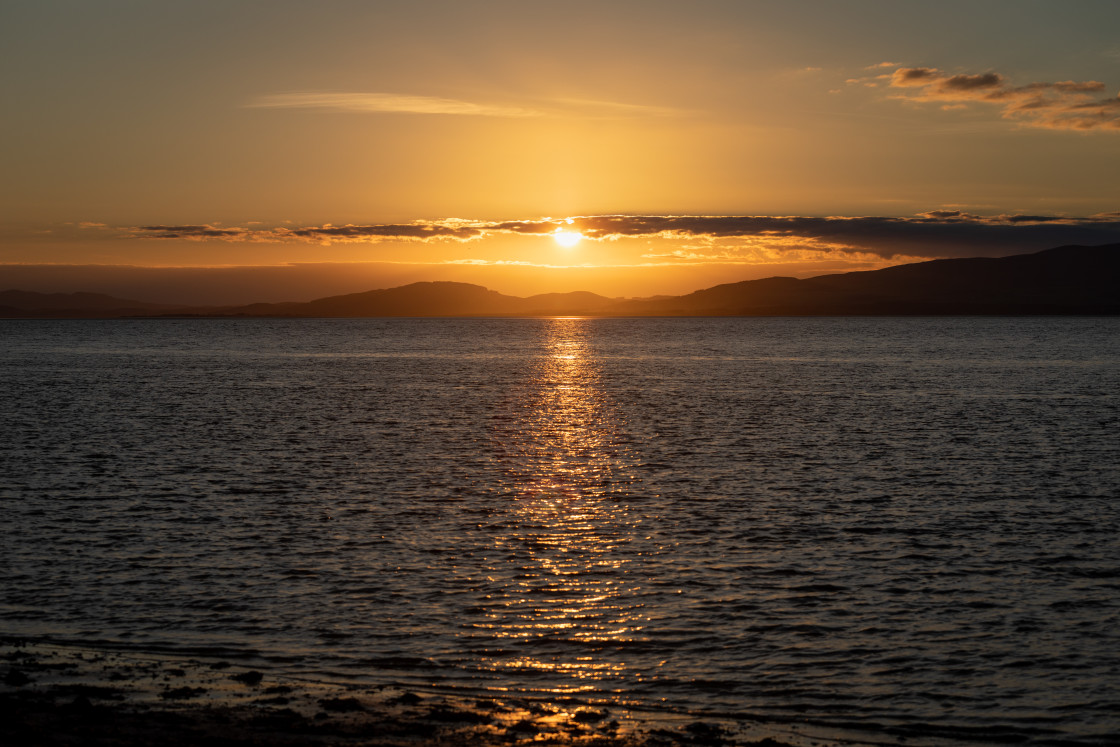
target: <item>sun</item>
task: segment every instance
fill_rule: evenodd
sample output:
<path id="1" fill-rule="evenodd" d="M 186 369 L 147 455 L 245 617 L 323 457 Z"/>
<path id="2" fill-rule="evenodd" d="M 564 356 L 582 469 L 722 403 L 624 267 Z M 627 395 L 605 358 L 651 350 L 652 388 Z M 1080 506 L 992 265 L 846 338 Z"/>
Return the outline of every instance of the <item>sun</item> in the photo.
<path id="1" fill-rule="evenodd" d="M 584 238 L 581 232 L 575 231 L 566 231 L 558 230 L 551 235 L 558 245 L 565 248 L 571 248 L 575 246 Z"/>

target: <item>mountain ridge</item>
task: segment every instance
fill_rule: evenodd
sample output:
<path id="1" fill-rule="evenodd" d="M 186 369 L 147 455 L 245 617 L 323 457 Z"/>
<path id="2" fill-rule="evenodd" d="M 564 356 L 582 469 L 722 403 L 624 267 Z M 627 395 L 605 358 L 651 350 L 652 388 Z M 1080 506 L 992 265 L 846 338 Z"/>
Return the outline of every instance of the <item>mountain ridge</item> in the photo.
<path id="1" fill-rule="evenodd" d="M 643 299 L 610 298 L 585 291 L 539 294 L 525 298 L 510 296 L 478 285 L 451 281 L 423 281 L 396 287 L 325 297 L 306 302 L 257 303 L 227 307 L 176 307 L 89 293 L 49 294 L 12 290 L 0 292 L 0 317 L 89 317 L 104 318 L 142 316 L 267 317 L 430 317 L 463 316 L 732 316 L 966 314 L 1120 314 L 1120 243 L 1097 246 L 1071 245 L 999 258 L 961 258 L 932 260 L 872 270 L 832 274 L 802 279 L 780 276 L 717 285 L 680 296 L 660 296 Z"/>
<path id="2" fill-rule="evenodd" d="M 11 289 L 0 292 L 0 319 L 22 316 L 57 317 L 61 318 L 146 315 L 172 313 L 176 311 L 194 308 L 176 304 L 164 304 L 119 298 L 106 294 L 81 291 L 70 293 L 47 293 Z"/>

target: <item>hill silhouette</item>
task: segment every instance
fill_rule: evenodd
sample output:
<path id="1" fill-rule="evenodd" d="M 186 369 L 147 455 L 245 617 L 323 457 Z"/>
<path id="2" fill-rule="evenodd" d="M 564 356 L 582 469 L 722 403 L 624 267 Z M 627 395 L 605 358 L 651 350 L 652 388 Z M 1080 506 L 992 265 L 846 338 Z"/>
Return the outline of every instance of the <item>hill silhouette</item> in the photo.
<path id="1" fill-rule="evenodd" d="M 1120 243 L 1094 247 L 1069 246 L 1000 258 L 970 258 L 934 260 L 874 270 L 821 276 L 805 279 L 778 277 L 720 285 L 668 300 L 630 302 L 615 310 L 636 314 L 696 315 L 993 314 L 1120 314 Z"/>
<path id="2" fill-rule="evenodd" d="M 609 312 L 619 301 L 584 291 L 542 294 L 526 298 L 504 295 L 477 285 L 446 281 L 416 282 L 400 287 L 329 297 L 303 303 L 254 304 L 229 310 L 233 314 L 255 316 L 372 317 L 510 316 L 590 315 Z"/>
<path id="3" fill-rule="evenodd" d="M 445 316 L 478 315 L 486 316 L 515 314 L 522 299 L 504 295 L 477 285 L 455 282 L 418 282 L 404 286 L 322 298 L 303 303 L 257 304 L 232 309 L 232 313 L 256 316 L 367 317 L 394 316 Z"/>
<path id="4" fill-rule="evenodd" d="M 457 282 L 419 282 L 404 286 L 322 298 L 308 302 L 260 303 L 224 308 L 178 308 L 87 293 L 47 294 L 13 291 L 0 292 L 0 316 L 94 317 L 145 316 L 358 317 L 533 316 L 573 315 L 626 316 L 992 314 L 1120 314 L 1120 243 L 1101 246 L 1064 246 L 1036 253 L 997 258 L 942 259 L 872 270 L 806 278 L 776 277 L 719 285 L 684 295 L 631 300 L 613 299 L 587 292 L 541 294 L 527 298 L 510 296 L 476 285 Z"/>
<path id="5" fill-rule="evenodd" d="M 85 292 L 67 293 L 45 293 L 17 290 L 0 291 L 0 318 L 17 318 L 21 317 L 96 318 L 165 314 L 180 311 L 196 311 L 187 307 L 117 298 L 106 294 Z"/>

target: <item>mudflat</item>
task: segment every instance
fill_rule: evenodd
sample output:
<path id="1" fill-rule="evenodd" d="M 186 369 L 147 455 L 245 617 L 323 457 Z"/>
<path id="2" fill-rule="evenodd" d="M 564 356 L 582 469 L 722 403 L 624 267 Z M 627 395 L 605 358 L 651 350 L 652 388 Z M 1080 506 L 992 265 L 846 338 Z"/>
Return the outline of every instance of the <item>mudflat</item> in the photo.
<path id="1" fill-rule="evenodd" d="M 356 685 L 304 680 L 225 661 L 118 652 L 40 642 L 7 641 L 0 648 L 0 741 L 7 745 L 195 745 L 427 745 L 431 744 L 510 745 L 583 745 L 607 747 L 652 747 L 662 745 L 734 745 L 761 747 L 792 747 L 809 744 L 801 734 L 768 734 L 762 725 L 625 710 L 564 697 L 551 702 L 518 698 L 469 698 L 402 688 L 392 684 Z M 854 744 L 814 738 L 812 744 Z"/>

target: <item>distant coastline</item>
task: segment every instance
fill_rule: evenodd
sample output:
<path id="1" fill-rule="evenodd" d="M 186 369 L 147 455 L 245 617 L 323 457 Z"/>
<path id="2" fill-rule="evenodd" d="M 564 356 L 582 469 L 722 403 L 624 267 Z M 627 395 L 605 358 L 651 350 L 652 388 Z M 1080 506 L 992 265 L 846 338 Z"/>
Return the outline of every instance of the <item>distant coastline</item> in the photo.
<path id="1" fill-rule="evenodd" d="M 941 259 L 872 270 L 806 278 L 776 277 L 719 285 L 684 295 L 634 299 L 611 298 L 584 291 L 544 294 L 525 298 L 510 296 L 476 285 L 457 282 L 420 282 L 398 287 L 322 298 L 307 302 L 253 303 L 237 306 L 183 306 L 124 299 L 97 293 L 40 293 L 13 289 L 0 292 L 0 319 L 77 318 L 362 318 L 366 317 L 713 316 L 1070 315 L 1120 315 L 1120 243 L 1097 246 L 1064 246 L 1035 253 L 996 258 Z"/>

